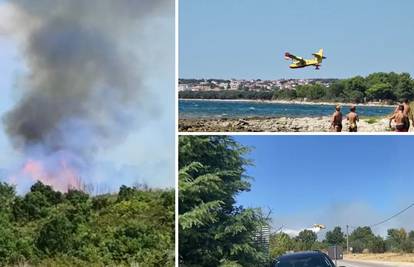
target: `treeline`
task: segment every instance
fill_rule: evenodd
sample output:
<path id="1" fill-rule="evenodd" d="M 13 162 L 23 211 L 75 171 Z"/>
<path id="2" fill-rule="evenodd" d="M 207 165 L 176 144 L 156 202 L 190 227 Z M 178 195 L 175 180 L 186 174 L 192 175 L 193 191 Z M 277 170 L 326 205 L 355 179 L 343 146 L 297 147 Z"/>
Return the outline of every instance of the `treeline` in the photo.
<path id="1" fill-rule="evenodd" d="M 0 188 L 0 266 L 30 265 L 31 266 L 130 266 L 136 264 L 144 266 L 174 266 L 174 190 L 155 190 L 144 188 L 122 186 L 117 194 L 91 196 L 84 192 L 72 189 L 65 193 L 53 190 L 53 188 L 40 182 L 35 183 L 24 196 L 17 195 L 14 187 L 2 182 Z"/>
<path id="2" fill-rule="evenodd" d="M 352 253 L 360 253 L 364 252 L 377 253 L 391 252 L 410 253 L 414 252 L 414 231 L 406 232 L 403 228 L 399 229 L 388 229 L 386 238 L 384 238 L 378 235 L 375 235 L 370 227 L 358 227 L 351 232 L 349 236 L 349 247 L 352 248 Z M 270 246 L 269 250 L 272 258 L 276 257 L 283 254 L 288 251 L 310 250 L 312 249 L 327 250 L 329 246 L 335 245 L 339 245 L 346 249 L 346 236 L 340 227 L 335 227 L 332 231 L 328 231 L 325 236 L 325 239 L 321 241 L 317 240 L 317 235 L 313 232 L 309 230 L 305 230 L 299 233 L 298 237 L 291 237 L 285 233 L 280 233 L 272 234 L 270 238 Z"/>
<path id="3" fill-rule="evenodd" d="M 202 91 L 198 92 L 186 91 L 179 92 L 179 97 L 186 99 L 251 99 L 274 100 L 280 99 L 283 100 L 297 100 L 324 101 L 359 103 L 378 101 L 391 103 L 405 99 L 414 100 L 414 82 L 409 73 L 404 73 L 398 74 L 393 72 L 387 73 L 378 72 L 371 74 L 366 77 L 357 76 L 352 78 L 333 81 L 328 88 L 318 83 L 298 86 L 294 89 L 279 89 L 267 92 L 258 92 L 239 90 L 233 91 L 229 90 L 223 91 Z"/>
<path id="4" fill-rule="evenodd" d="M 324 87 L 318 84 L 312 85 L 298 86 L 294 92 L 295 93 L 278 92 L 277 98 L 278 97 L 306 98 L 310 100 L 330 100 L 342 102 L 362 103 L 363 102 L 377 101 L 388 102 L 398 101 L 406 98 L 412 100 L 414 96 L 414 83 L 409 74 L 405 73 L 399 74 L 392 72 L 390 73 L 374 73 L 366 77 L 357 76 L 352 78 L 335 81 L 328 87 Z"/>

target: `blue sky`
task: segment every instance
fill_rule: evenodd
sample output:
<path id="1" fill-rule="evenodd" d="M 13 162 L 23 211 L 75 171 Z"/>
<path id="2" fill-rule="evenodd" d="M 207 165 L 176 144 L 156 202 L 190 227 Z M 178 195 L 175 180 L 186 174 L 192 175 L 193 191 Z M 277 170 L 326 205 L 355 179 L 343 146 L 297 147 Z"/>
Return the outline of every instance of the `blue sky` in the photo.
<path id="1" fill-rule="evenodd" d="M 369 225 L 382 220 L 414 202 L 411 191 L 414 187 L 413 171 L 410 166 L 414 166 L 411 147 L 414 147 L 414 138 L 397 136 L 236 136 L 235 139 L 244 145 L 254 148 L 248 157 L 254 161 L 255 166 L 248 167 L 247 172 L 253 178 L 251 191 L 239 195 L 238 203 L 246 207 L 260 207 L 273 210 L 274 226 L 283 225 L 293 228 L 309 227 L 316 223 L 326 224 L 329 229 L 337 225 Z M 413 230 L 414 209 L 380 227 L 374 229 L 379 234 L 385 234 L 385 230 L 390 227 L 406 227 Z"/>
<path id="2" fill-rule="evenodd" d="M 174 68 L 174 17 L 172 13 L 170 16 L 154 18 L 146 22 L 150 26 L 136 38 L 140 38 L 139 42 L 146 42 L 146 55 L 141 60 L 145 73 L 144 83 L 153 96 L 146 102 L 153 102 L 153 111 L 156 115 L 152 116 L 128 134 L 127 138 L 115 146 L 99 151 L 96 156 L 98 169 L 95 174 L 100 177 L 99 183 L 116 190 L 119 185 L 124 184 L 130 185 L 136 182 L 144 183 L 156 187 L 174 187 L 174 147 L 175 143 L 174 108 L 174 89 L 175 85 Z M 10 30 L 4 30 L 11 26 L 7 19 L 8 11 L 6 1 L 0 0 L 0 72 L 2 76 L 0 80 L 0 122 L 6 112 L 10 110 L 20 99 L 21 93 L 19 82 L 27 71 L 22 53 L 21 44 L 17 42 Z M 2 153 L 0 153 L 0 180 L 7 180 L 7 176 L 22 165 L 23 155 L 13 149 L 8 138 L 5 133 L 3 123 L 0 123 L 0 146 Z M 137 106 L 137 115 L 140 111 Z M 140 66 L 136 66 L 141 70 Z"/>
<path id="3" fill-rule="evenodd" d="M 412 12 L 414 8 L 414 2 L 405 0 L 385 1 L 370 0 L 360 1 L 355 0 L 341 1 L 319 0 L 310 1 L 304 0 L 262 0 L 258 1 L 248 0 L 214 0 L 204 1 L 180 0 L 180 22 L 179 26 L 180 34 L 179 40 L 180 78 L 259 78 L 264 79 L 320 77 L 325 78 L 342 78 L 382 71 L 408 72 L 413 76 L 414 70 L 411 63 L 414 59 L 413 49 L 414 43 Z M 308 57 L 320 48 L 324 48 L 327 58 L 320 70 L 316 71 L 312 68 L 291 70 L 283 57 L 284 52 L 288 51 L 299 56 Z"/>

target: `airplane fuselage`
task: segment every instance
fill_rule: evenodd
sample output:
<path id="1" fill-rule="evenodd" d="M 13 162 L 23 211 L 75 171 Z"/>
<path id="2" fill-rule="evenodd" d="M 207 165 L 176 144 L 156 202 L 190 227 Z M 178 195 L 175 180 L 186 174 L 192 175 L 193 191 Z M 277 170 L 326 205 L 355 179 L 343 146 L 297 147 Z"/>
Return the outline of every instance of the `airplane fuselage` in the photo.
<path id="1" fill-rule="evenodd" d="M 307 60 L 303 63 L 299 61 L 293 63 L 288 66 L 293 69 L 298 68 L 303 68 L 309 66 L 319 66 L 321 62 L 318 61 L 320 60 L 314 59 L 309 59 Z"/>
<path id="2" fill-rule="evenodd" d="M 288 65 L 291 69 L 302 68 L 310 66 L 315 66 L 318 70 L 321 65 L 323 59 L 327 59 L 323 55 L 323 50 L 322 48 L 317 52 L 312 54 L 314 57 L 310 59 L 304 59 L 301 57 L 296 56 L 288 52 L 287 51 L 284 55 L 286 60 L 292 60 L 292 64 Z"/>

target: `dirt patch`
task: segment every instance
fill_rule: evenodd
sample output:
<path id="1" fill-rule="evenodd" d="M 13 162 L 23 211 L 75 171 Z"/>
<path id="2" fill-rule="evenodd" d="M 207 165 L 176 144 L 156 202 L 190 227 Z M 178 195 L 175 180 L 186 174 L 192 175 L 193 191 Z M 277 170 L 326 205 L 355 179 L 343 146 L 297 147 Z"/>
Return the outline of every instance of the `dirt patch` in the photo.
<path id="1" fill-rule="evenodd" d="M 370 260 L 377 261 L 396 262 L 405 262 L 414 263 L 414 253 L 390 253 L 374 254 L 368 253 L 370 254 L 350 254 L 344 255 L 344 259 L 347 260 Z"/>

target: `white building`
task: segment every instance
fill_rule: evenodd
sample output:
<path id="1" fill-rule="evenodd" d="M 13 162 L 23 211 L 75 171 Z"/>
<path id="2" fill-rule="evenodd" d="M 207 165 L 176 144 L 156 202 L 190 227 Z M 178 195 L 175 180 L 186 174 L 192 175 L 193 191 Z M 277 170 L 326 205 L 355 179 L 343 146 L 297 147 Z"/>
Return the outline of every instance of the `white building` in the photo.
<path id="1" fill-rule="evenodd" d="M 218 85 L 220 88 L 224 88 L 226 91 L 229 87 L 229 84 L 227 83 L 223 83 L 225 82 L 221 83 Z"/>
<path id="2" fill-rule="evenodd" d="M 234 79 L 230 81 L 230 89 L 233 90 L 238 90 L 240 88 L 241 82 L 237 80 L 234 80 Z"/>
<path id="3" fill-rule="evenodd" d="M 187 91 L 191 90 L 191 86 L 188 84 L 179 84 L 178 87 L 178 91 Z"/>

